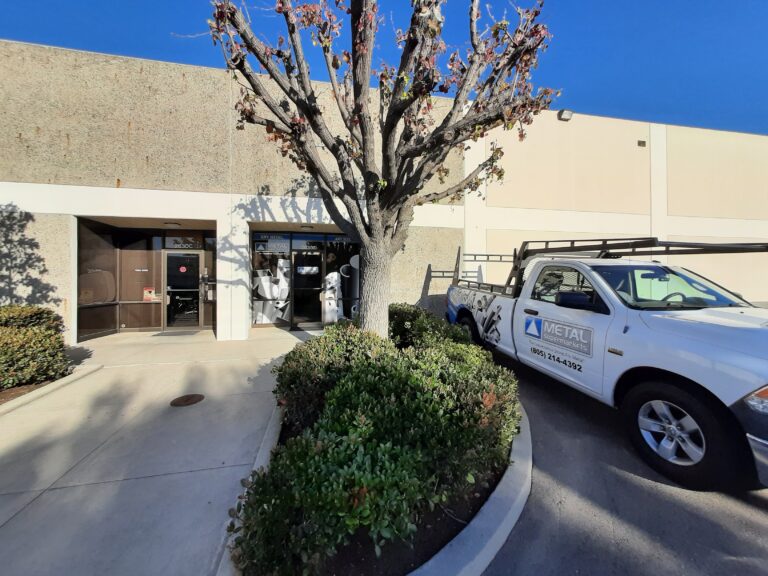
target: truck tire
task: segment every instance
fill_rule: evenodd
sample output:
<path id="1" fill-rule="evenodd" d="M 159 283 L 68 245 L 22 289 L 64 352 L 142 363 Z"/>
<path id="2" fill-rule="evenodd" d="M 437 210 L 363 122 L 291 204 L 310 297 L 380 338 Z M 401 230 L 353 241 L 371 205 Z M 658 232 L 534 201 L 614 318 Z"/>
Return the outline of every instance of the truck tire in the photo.
<path id="1" fill-rule="evenodd" d="M 478 345 L 482 345 L 482 342 L 479 336 L 477 329 L 476 323 L 473 317 L 468 314 L 463 314 L 458 318 L 457 323 L 458 325 L 466 330 L 469 334 L 471 342 Z"/>
<path id="2" fill-rule="evenodd" d="M 747 448 L 745 440 L 725 408 L 704 394 L 695 394 L 673 383 L 658 381 L 647 381 L 633 387 L 624 398 L 620 407 L 624 423 L 631 441 L 643 459 L 654 469 L 682 486 L 697 490 L 746 488 L 749 482 L 749 472 L 746 464 Z"/>

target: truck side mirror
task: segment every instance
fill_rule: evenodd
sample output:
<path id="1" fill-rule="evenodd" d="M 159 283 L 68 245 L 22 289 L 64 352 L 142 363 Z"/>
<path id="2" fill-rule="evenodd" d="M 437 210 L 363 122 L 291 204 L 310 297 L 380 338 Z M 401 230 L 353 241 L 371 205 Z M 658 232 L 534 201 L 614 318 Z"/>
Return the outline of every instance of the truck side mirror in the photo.
<path id="1" fill-rule="evenodd" d="M 561 307 L 573 309 L 592 311 L 596 312 L 598 307 L 594 304 L 590 296 L 582 292 L 570 291 L 566 292 L 557 292 L 555 299 L 555 304 Z"/>

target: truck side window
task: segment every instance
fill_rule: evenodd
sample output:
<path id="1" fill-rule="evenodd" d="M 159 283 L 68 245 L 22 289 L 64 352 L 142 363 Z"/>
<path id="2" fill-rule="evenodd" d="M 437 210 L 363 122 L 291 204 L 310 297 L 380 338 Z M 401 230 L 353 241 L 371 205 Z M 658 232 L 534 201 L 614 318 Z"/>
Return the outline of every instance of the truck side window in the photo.
<path id="1" fill-rule="evenodd" d="M 540 301 L 554 303 L 558 293 L 563 292 L 581 292 L 586 294 L 591 298 L 594 303 L 601 299 L 594 289 L 592 285 L 582 273 L 575 269 L 563 266 L 545 266 L 541 271 L 534 286 L 531 298 Z"/>

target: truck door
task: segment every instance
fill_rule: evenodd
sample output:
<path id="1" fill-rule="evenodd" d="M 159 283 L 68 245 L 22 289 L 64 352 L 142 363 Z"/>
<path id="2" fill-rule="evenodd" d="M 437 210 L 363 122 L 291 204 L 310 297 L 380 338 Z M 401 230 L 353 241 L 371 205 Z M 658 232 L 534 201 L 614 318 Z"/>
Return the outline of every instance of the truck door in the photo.
<path id="1" fill-rule="evenodd" d="M 528 281 L 518 302 L 513 323 L 514 338 L 519 359 L 524 362 L 560 380 L 597 396 L 602 396 L 603 366 L 607 333 L 615 315 L 606 300 L 581 271 L 575 267 L 557 264 L 541 266 Z"/>

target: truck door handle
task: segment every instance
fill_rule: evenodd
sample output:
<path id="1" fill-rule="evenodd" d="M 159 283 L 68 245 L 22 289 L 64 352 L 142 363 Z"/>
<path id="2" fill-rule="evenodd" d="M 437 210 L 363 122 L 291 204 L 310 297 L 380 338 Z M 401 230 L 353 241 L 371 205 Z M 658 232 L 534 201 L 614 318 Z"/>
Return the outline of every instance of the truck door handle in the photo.
<path id="1" fill-rule="evenodd" d="M 531 315 L 536 316 L 540 313 L 537 310 L 525 308 L 524 311 L 525 313 Z"/>

